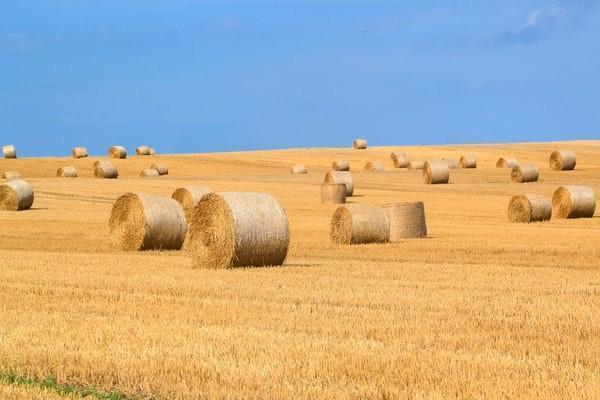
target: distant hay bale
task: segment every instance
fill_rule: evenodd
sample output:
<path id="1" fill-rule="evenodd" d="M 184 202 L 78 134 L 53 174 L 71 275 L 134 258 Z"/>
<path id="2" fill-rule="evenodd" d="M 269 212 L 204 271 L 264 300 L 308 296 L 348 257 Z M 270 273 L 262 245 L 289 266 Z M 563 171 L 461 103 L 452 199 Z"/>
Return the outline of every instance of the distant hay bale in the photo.
<path id="1" fill-rule="evenodd" d="M 154 148 L 150 147 L 149 148 L 149 155 L 154 155 L 156 154 L 156 150 Z"/>
<path id="2" fill-rule="evenodd" d="M 94 174 L 95 178 L 108 179 L 114 179 L 118 178 L 118 171 L 116 167 L 111 163 L 107 161 L 98 161 L 95 163 Z"/>
<path id="3" fill-rule="evenodd" d="M 14 146 L 15 145 L 4 145 L 3 147 L 2 145 L 2 151 L 5 159 L 6 158 L 17 158 L 16 150 Z"/>
<path id="4" fill-rule="evenodd" d="M 508 218 L 510 222 L 525 223 L 545 221 L 550 220 L 552 215 L 552 205 L 550 199 L 544 196 L 535 194 L 527 194 L 523 195 L 516 195 L 511 198 L 508 208 Z"/>
<path id="5" fill-rule="evenodd" d="M 289 244 L 289 228 L 286 213 L 277 200 L 269 194 L 259 193 L 211 193 L 204 196 L 195 207 L 192 215 L 188 243 L 196 267 L 217 269 L 250 266 L 282 265 L 287 255 Z"/>
<path id="6" fill-rule="evenodd" d="M 307 170 L 305 165 L 303 164 L 296 164 L 292 166 L 291 171 L 292 174 L 307 174 Z"/>
<path id="7" fill-rule="evenodd" d="M 417 202 L 413 203 L 395 203 L 383 206 L 389 221 L 389 232 L 390 242 L 398 242 L 403 239 L 416 238 L 423 238 L 427 237 L 427 228 L 423 202 Z"/>
<path id="8" fill-rule="evenodd" d="M 77 169 L 73 166 L 64 166 L 66 167 L 62 167 L 58 168 L 57 173 L 57 177 L 67 177 L 74 178 L 78 177 Z"/>
<path id="9" fill-rule="evenodd" d="M 110 161 L 106 160 L 97 160 L 93 163 L 93 167 L 94 169 L 101 165 L 105 164 L 111 166 L 109 165 L 113 165 Z"/>
<path id="10" fill-rule="evenodd" d="M 409 160 L 406 154 L 393 152 L 391 153 L 391 157 L 394 167 L 395 168 L 407 168 L 409 163 Z"/>
<path id="11" fill-rule="evenodd" d="M 576 165 L 576 157 L 574 152 L 565 150 L 559 151 L 554 151 L 551 155 L 549 160 L 550 168 L 554 170 L 560 170 L 562 171 L 567 170 L 571 170 L 575 169 Z"/>
<path id="12" fill-rule="evenodd" d="M 461 156 L 459 161 L 461 169 L 462 168 L 468 168 L 466 169 L 472 168 L 476 168 L 477 166 L 477 159 L 473 156 Z"/>
<path id="13" fill-rule="evenodd" d="M 518 165 L 517 159 L 513 158 L 507 157 L 503 157 L 499 159 L 498 160 L 496 164 L 496 168 L 509 168 L 511 169 Z"/>
<path id="14" fill-rule="evenodd" d="M 383 172 L 384 170 L 384 166 L 381 162 L 377 161 L 370 161 L 366 163 L 364 169 L 368 171 L 379 172 Z"/>
<path id="15" fill-rule="evenodd" d="M 425 168 L 424 167 L 425 162 L 421 160 L 410 160 L 408 164 L 408 169 L 413 169 L 417 170 Z"/>
<path id="16" fill-rule="evenodd" d="M 345 184 L 346 188 L 346 193 L 347 197 L 352 197 L 354 189 L 353 184 L 353 180 L 351 172 L 347 171 L 331 171 L 326 174 L 325 178 L 324 183 L 341 183 Z"/>
<path id="17" fill-rule="evenodd" d="M 594 214 L 596 206 L 596 200 L 594 190 L 587 186 L 571 185 L 561 186 L 554 192 L 552 201 L 553 207 L 553 213 L 556 218 L 591 218 Z"/>
<path id="18" fill-rule="evenodd" d="M 143 145 L 136 148 L 136 154 L 140 156 L 145 156 L 150 155 L 150 148 L 147 146 Z"/>
<path id="19" fill-rule="evenodd" d="M 342 204 L 346 203 L 346 185 L 342 183 L 338 184 L 330 183 L 323 183 L 321 186 L 321 203 L 326 204 Z"/>
<path id="20" fill-rule="evenodd" d="M 187 225 L 184 213 L 179 203 L 170 198 L 149 195 L 138 193 L 126 193 L 118 198 L 112 209 L 109 223 L 111 243 L 114 249 L 124 251 L 155 250 L 179 250 L 183 246 L 187 230 Z"/>
<path id="21" fill-rule="evenodd" d="M 459 168 L 460 165 L 458 160 L 454 159 L 443 158 L 442 161 L 446 163 L 449 169 L 455 169 Z"/>
<path id="22" fill-rule="evenodd" d="M 367 141 L 364 139 L 357 139 L 353 141 L 353 148 L 356 149 L 366 149 L 367 147 Z"/>
<path id="23" fill-rule="evenodd" d="M 143 169 L 140 173 L 140 177 L 156 177 L 160 176 L 160 175 L 158 171 L 154 169 Z"/>
<path id="24" fill-rule="evenodd" d="M 72 149 L 72 157 L 77 159 L 82 158 L 88 157 L 88 151 L 86 147 L 76 147 Z"/>
<path id="25" fill-rule="evenodd" d="M 513 182 L 519 183 L 536 182 L 539 177 L 539 169 L 536 165 L 532 164 L 520 164 L 512 168 L 511 177 Z"/>
<path id="26" fill-rule="evenodd" d="M 423 176 L 425 183 L 430 184 L 445 184 L 449 182 L 449 176 L 450 174 L 448 165 L 443 161 L 437 161 L 425 161 L 423 169 Z"/>
<path id="27" fill-rule="evenodd" d="M 110 158 L 123 159 L 127 158 L 127 150 L 122 146 L 113 146 L 109 148 L 109 150 L 108 154 Z"/>
<path id="28" fill-rule="evenodd" d="M 190 222 L 191 216 L 196 205 L 204 196 L 210 193 L 214 193 L 212 189 L 205 187 L 182 187 L 175 190 L 172 195 L 172 198 L 178 202 L 182 207 L 185 213 L 187 221 Z"/>
<path id="29" fill-rule="evenodd" d="M 2 178 L 6 180 L 19 179 L 21 178 L 21 176 L 19 172 L 15 171 L 4 171 L 2 174 Z"/>
<path id="30" fill-rule="evenodd" d="M 18 211 L 30 209 L 34 200 L 34 193 L 30 184 L 24 180 L 18 179 L 13 179 L 0 185 L 0 210 L 14 211 Z"/>
<path id="31" fill-rule="evenodd" d="M 152 169 L 157 171 L 159 175 L 167 175 L 169 172 L 168 166 L 164 164 L 155 163 L 151 165 L 151 169 Z"/>
<path id="32" fill-rule="evenodd" d="M 330 236 L 333 243 L 340 244 L 353 244 L 382 243 L 389 242 L 390 236 L 390 229 L 388 220 L 384 208 L 369 205 L 359 204 L 348 204 L 337 208 L 332 217 L 330 229 Z"/>
<path id="33" fill-rule="evenodd" d="M 332 163 L 332 169 L 335 171 L 350 171 L 350 165 L 348 161 L 344 160 L 337 160 Z"/>

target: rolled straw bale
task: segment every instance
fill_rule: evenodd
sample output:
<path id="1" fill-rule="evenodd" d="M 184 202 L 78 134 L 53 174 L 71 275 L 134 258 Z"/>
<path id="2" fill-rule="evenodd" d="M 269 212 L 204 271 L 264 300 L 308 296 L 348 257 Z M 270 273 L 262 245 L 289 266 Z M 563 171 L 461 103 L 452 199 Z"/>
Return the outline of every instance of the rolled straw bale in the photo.
<path id="1" fill-rule="evenodd" d="M 291 171 L 292 174 L 307 174 L 307 170 L 305 165 L 303 164 L 296 164 L 292 166 Z"/>
<path id="2" fill-rule="evenodd" d="M 116 179 L 118 176 L 118 171 L 116 167 L 111 163 L 107 161 L 100 161 L 94 169 L 94 175 L 96 178 L 109 179 Z"/>
<path id="3" fill-rule="evenodd" d="M 409 161 L 408 157 L 404 154 L 396 153 L 392 153 L 391 157 L 393 162 L 394 168 L 406 168 L 408 167 Z"/>
<path id="4" fill-rule="evenodd" d="M 108 154 L 110 158 L 123 159 L 127 158 L 127 150 L 122 146 L 113 146 L 109 148 L 109 150 Z"/>
<path id="5" fill-rule="evenodd" d="M 16 179 L 20 179 L 21 177 L 20 173 L 16 171 L 6 171 L 2 173 L 2 178 L 6 180 Z"/>
<path id="6" fill-rule="evenodd" d="M 150 147 L 149 148 L 149 155 L 154 155 L 156 154 L 156 150 L 154 148 Z"/>
<path id="7" fill-rule="evenodd" d="M 160 176 L 159 172 L 157 170 L 153 169 L 144 169 L 140 172 L 140 176 L 143 177 L 155 177 Z"/>
<path id="8" fill-rule="evenodd" d="M 136 148 L 136 154 L 142 156 L 142 155 L 147 156 L 145 155 L 150 155 L 150 148 L 147 146 L 143 145 Z"/>
<path id="9" fill-rule="evenodd" d="M 175 190 L 172 195 L 172 198 L 178 202 L 182 207 L 186 215 L 187 222 L 190 222 L 193 211 L 196 205 L 206 194 L 213 193 L 212 189 L 205 187 L 182 187 Z"/>
<path id="10" fill-rule="evenodd" d="M 554 193 L 552 201 L 553 207 L 553 215 L 557 218 L 591 218 L 594 214 L 596 206 L 596 200 L 594 190 L 587 186 L 571 185 L 564 186 L 560 186 Z"/>
<path id="11" fill-rule="evenodd" d="M 459 161 L 461 169 L 462 168 L 476 168 L 477 166 L 477 159 L 473 156 L 461 156 Z"/>
<path id="12" fill-rule="evenodd" d="M 348 204 L 337 208 L 332 217 L 330 229 L 330 236 L 333 243 L 340 244 L 351 244 L 380 243 L 389 242 L 390 234 L 389 221 L 383 208 L 370 205 L 358 204 Z"/>
<path id="13" fill-rule="evenodd" d="M 93 163 L 93 167 L 94 169 L 101 165 L 105 164 L 111 166 L 109 165 L 113 165 L 110 161 L 106 160 L 97 160 Z"/>
<path id="14" fill-rule="evenodd" d="M 549 160 L 550 168 L 554 170 L 571 170 L 575 169 L 576 165 L 576 157 L 574 152 L 565 150 L 559 151 L 554 151 L 551 155 Z"/>
<path id="15" fill-rule="evenodd" d="M 187 225 L 184 212 L 179 203 L 171 198 L 155 196 L 138 193 L 126 193 L 118 198 L 113 207 L 109 222 L 110 233 L 112 246 L 117 250 L 127 251 L 150 250 L 180 250 L 184 242 L 187 230 Z"/>
<path id="16" fill-rule="evenodd" d="M 66 167 L 62 167 L 58 168 L 57 173 L 57 177 L 70 177 L 75 178 L 78 176 L 77 169 L 73 166 L 64 166 Z"/>
<path id="17" fill-rule="evenodd" d="M 76 147 L 72 149 L 72 157 L 75 158 L 83 158 L 88 157 L 88 151 L 86 147 Z"/>
<path id="18" fill-rule="evenodd" d="M 341 183 L 345 184 L 346 188 L 346 193 L 347 197 L 352 197 L 354 188 L 353 185 L 353 180 L 351 172 L 347 171 L 330 171 L 325 175 L 324 183 Z"/>
<path id="19" fill-rule="evenodd" d="M 381 162 L 377 161 L 371 162 L 373 161 L 370 161 L 366 163 L 364 169 L 368 171 L 381 172 L 385 171 L 384 170 L 384 166 Z"/>
<path id="20" fill-rule="evenodd" d="M 425 162 L 421 160 L 410 160 L 408 164 L 408 169 L 423 169 L 424 167 Z"/>
<path id="21" fill-rule="evenodd" d="M 451 159 L 443 158 L 442 161 L 444 161 L 450 169 L 455 169 L 459 168 L 459 161 L 455 159 Z"/>
<path id="22" fill-rule="evenodd" d="M 503 157 L 499 159 L 498 160 L 496 164 L 496 168 L 509 168 L 511 169 L 518 165 L 517 159 L 513 158 L 507 157 Z"/>
<path id="23" fill-rule="evenodd" d="M 262 193 L 211 193 L 204 196 L 194 208 L 190 226 L 189 248 L 192 252 L 195 266 L 205 268 L 227 268 L 249 266 L 282 265 L 287 255 L 289 243 L 289 228 L 286 213 L 277 200 L 270 195 Z"/>
<path id="24" fill-rule="evenodd" d="M 398 242 L 402 239 L 415 238 L 423 238 L 427 237 L 427 228 L 423 202 L 416 202 L 414 203 L 395 203 L 383 206 L 389 221 L 390 238 L 390 242 Z"/>
<path id="25" fill-rule="evenodd" d="M 335 171 L 350 171 L 350 165 L 348 161 L 344 160 L 337 160 L 332 163 L 332 169 Z"/>
<path id="26" fill-rule="evenodd" d="M 168 166 L 164 164 L 155 163 L 151 165 L 151 169 L 152 169 L 156 170 L 159 174 L 160 175 L 167 175 L 169 171 L 168 168 Z"/>
<path id="27" fill-rule="evenodd" d="M 430 184 L 444 184 L 448 183 L 450 174 L 448 165 L 443 161 L 426 161 L 423 168 L 423 176 L 425 183 Z"/>
<path id="28" fill-rule="evenodd" d="M 3 147 L 2 145 L 2 151 L 5 159 L 6 158 L 17 158 L 16 150 L 15 149 L 14 145 L 4 145 Z"/>
<path id="29" fill-rule="evenodd" d="M 539 177 L 539 169 L 536 165 L 532 164 L 520 164 L 512 168 L 511 177 L 512 181 L 517 183 L 536 182 Z"/>
<path id="30" fill-rule="evenodd" d="M 346 186 L 342 183 L 338 184 L 328 183 L 323 183 L 321 186 L 321 203 L 326 204 L 342 204 L 346 203 Z"/>
<path id="31" fill-rule="evenodd" d="M 547 197 L 535 194 L 526 194 L 524 195 L 516 195 L 511 198 L 508 208 L 508 218 L 510 222 L 526 223 L 544 221 L 550 220 L 552 215 L 552 203 Z"/>
<path id="32" fill-rule="evenodd" d="M 367 147 L 367 141 L 364 139 L 357 139 L 353 141 L 353 148 L 356 149 L 366 149 Z"/>
<path id="33" fill-rule="evenodd" d="M 0 185 L 0 210 L 17 211 L 30 209 L 34 200 L 34 193 L 32 188 L 29 183 L 24 180 L 18 179 L 13 179 Z"/>

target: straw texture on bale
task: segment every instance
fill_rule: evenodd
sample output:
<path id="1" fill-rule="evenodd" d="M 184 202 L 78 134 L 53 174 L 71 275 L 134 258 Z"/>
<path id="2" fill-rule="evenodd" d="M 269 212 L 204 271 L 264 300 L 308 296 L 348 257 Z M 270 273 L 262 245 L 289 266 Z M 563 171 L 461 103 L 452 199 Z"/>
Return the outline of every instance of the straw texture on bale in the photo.
<path id="1" fill-rule="evenodd" d="M 307 169 L 305 165 L 301 164 L 296 164 L 292 166 L 291 171 L 292 174 L 307 174 Z"/>
<path id="2" fill-rule="evenodd" d="M 391 154 L 391 158 L 394 166 L 394 168 L 407 168 L 409 163 L 409 160 L 406 154 L 392 152 Z"/>
<path id="3" fill-rule="evenodd" d="M 390 234 L 389 221 L 383 208 L 370 205 L 358 204 L 348 204 L 337 208 L 332 217 L 330 229 L 330 236 L 333 243 L 340 244 L 353 244 L 382 243 L 389 242 Z"/>
<path id="4" fill-rule="evenodd" d="M 508 218 L 510 222 L 527 223 L 545 221 L 550 220 L 552 215 L 552 203 L 547 197 L 535 194 L 526 194 L 524 195 L 516 195 L 511 198 L 508 208 Z"/>
<path id="5" fill-rule="evenodd" d="M 155 170 L 157 171 L 159 175 L 167 175 L 169 171 L 168 168 L 168 166 L 164 164 L 155 163 L 151 165 L 151 169 Z"/>
<path id="6" fill-rule="evenodd" d="M 111 163 L 107 161 L 97 161 L 97 164 L 94 169 L 94 175 L 96 178 L 109 179 L 116 179 L 118 176 L 118 171 L 116 167 Z"/>
<path id="7" fill-rule="evenodd" d="M 445 184 L 449 182 L 449 176 L 450 174 L 448 164 L 444 161 L 428 161 L 424 163 L 423 172 L 423 176 L 425 183 L 430 184 Z"/>
<path id="8" fill-rule="evenodd" d="M 154 148 L 150 147 L 149 148 L 149 155 L 154 155 L 156 154 L 156 150 Z"/>
<path id="9" fill-rule="evenodd" d="M 180 250 L 186 237 L 187 227 L 185 216 L 180 204 L 171 198 L 135 193 L 126 193 L 118 198 L 112 209 L 109 224 L 111 243 L 114 249 L 122 251 L 157 250 Z"/>
<path id="10" fill-rule="evenodd" d="M 178 202 L 182 207 L 185 213 L 188 222 L 190 221 L 192 214 L 197 203 L 206 195 L 213 192 L 213 190 L 209 188 L 205 187 L 182 187 L 175 190 L 172 195 L 172 198 Z"/>
<path id="11" fill-rule="evenodd" d="M 381 172 L 385 171 L 384 170 L 384 166 L 381 162 L 377 161 L 371 162 L 373 161 L 370 161 L 366 163 L 364 169 L 368 171 Z"/>
<path id="12" fill-rule="evenodd" d="M 195 207 L 191 220 L 188 246 L 193 255 L 194 265 L 201 268 L 228 268 L 250 266 L 282 265 L 287 255 L 289 244 L 289 228 L 286 213 L 277 200 L 269 194 L 259 193 L 211 193 L 204 196 Z"/>
<path id="13" fill-rule="evenodd" d="M 551 155 L 549 160 L 550 168 L 554 170 L 571 170 L 575 169 L 576 165 L 576 158 L 575 154 L 571 151 L 562 150 L 560 151 L 554 151 Z"/>
<path id="14" fill-rule="evenodd" d="M 66 167 L 62 167 L 58 168 L 57 173 L 57 177 L 68 177 L 75 178 L 78 176 L 77 169 L 73 166 L 64 166 Z"/>
<path id="15" fill-rule="evenodd" d="M 321 203 L 326 204 L 342 204 L 346 203 L 346 188 L 345 184 L 322 183 L 321 188 Z"/>
<path id="16" fill-rule="evenodd" d="M 389 230 L 390 242 L 398 242 L 403 239 L 416 238 L 423 238 L 427 237 L 427 228 L 423 202 L 417 202 L 413 203 L 395 203 L 383 206 L 389 221 Z"/>
<path id="17" fill-rule="evenodd" d="M 335 171 L 350 171 L 350 165 L 348 161 L 344 160 L 337 160 L 332 163 L 332 169 Z"/>
<path id="18" fill-rule="evenodd" d="M 596 206 L 596 200 L 594 190 L 587 186 L 571 185 L 561 186 L 554 192 L 552 201 L 553 209 L 553 215 L 557 218 L 591 218 L 594 214 Z"/>
<path id="19" fill-rule="evenodd" d="M 532 164 L 520 164 L 512 168 L 511 177 L 513 182 L 519 183 L 536 182 L 539 177 L 539 169 L 536 165 Z"/>
<path id="20" fill-rule="evenodd" d="M 140 176 L 143 177 L 156 177 L 160 176 L 159 172 L 157 170 L 153 169 L 144 169 L 140 172 Z"/>
<path id="21" fill-rule="evenodd" d="M 21 176 L 19 172 L 15 171 L 6 171 L 2 173 L 2 178 L 8 180 L 21 178 Z"/>
<path id="22" fill-rule="evenodd" d="M 517 160 L 513 158 L 507 157 L 503 157 L 499 159 L 498 160 L 496 164 L 496 168 L 509 168 L 511 169 L 517 166 L 518 164 Z"/>
<path id="23" fill-rule="evenodd" d="M 88 151 L 86 147 L 76 147 L 72 149 L 72 157 L 75 158 L 83 158 L 88 157 Z"/>
<path id="24" fill-rule="evenodd" d="M 455 169 L 459 168 L 460 165 L 458 160 L 454 159 L 449 159 L 445 158 L 441 160 L 444 162 L 445 162 L 450 169 Z"/>
<path id="25" fill-rule="evenodd" d="M 357 139 L 353 141 L 353 148 L 356 149 L 366 149 L 367 147 L 367 141 L 364 139 Z"/>
<path id="26" fill-rule="evenodd" d="M 141 156 L 142 155 L 150 155 L 150 148 L 147 146 L 143 145 L 136 148 L 136 154 Z"/>
<path id="27" fill-rule="evenodd" d="M 477 166 L 477 160 L 475 157 L 471 156 L 461 156 L 459 161 L 461 169 L 462 168 L 476 168 Z"/>
<path id="28" fill-rule="evenodd" d="M 30 209 L 34 200 L 34 193 L 32 188 L 28 182 L 20 179 L 13 179 L 0 185 L 0 210 L 17 211 Z"/>
<path id="29" fill-rule="evenodd" d="M 123 159 L 127 158 L 127 152 L 124 146 L 113 146 L 109 148 L 109 152 L 108 153 L 109 157 L 119 159 Z"/>
<path id="30" fill-rule="evenodd" d="M 94 169 L 101 165 L 113 165 L 110 161 L 106 160 L 97 160 L 93 163 L 93 167 Z"/>
<path id="31" fill-rule="evenodd" d="M 414 169 L 418 170 L 419 169 L 423 169 L 424 167 L 425 162 L 421 160 L 410 160 L 408 164 L 408 169 Z"/>
<path id="32" fill-rule="evenodd" d="M 2 150 L 4 158 L 17 158 L 16 150 L 15 149 L 14 145 L 4 145 L 2 148 Z"/>
<path id="33" fill-rule="evenodd" d="M 347 197 L 351 197 L 353 194 L 354 188 L 353 184 L 353 180 L 351 172 L 347 171 L 331 171 L 326 174 L 325 178 L 324 183 L 341 183 L 345 184 L 346 188 L 346 193 Z"/>

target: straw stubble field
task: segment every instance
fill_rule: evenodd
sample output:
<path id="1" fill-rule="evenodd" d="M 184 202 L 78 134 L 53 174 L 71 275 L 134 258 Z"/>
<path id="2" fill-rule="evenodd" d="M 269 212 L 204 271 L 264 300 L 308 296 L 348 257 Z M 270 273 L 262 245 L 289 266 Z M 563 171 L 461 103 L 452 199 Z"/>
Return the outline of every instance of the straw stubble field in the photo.
<path id="1" fill-rule="evenodd" d="M 170 399 L 223 398 L 400 398 L 423 399 L 468 398 L 598 398 L 600 394 L 600 219 L 560 220 L 527 225 L 508 223 L 507 208 L 511 195 L 531 192 L 549 196 L 560 184 L 587 184 L 600 194 L 600 142 L 544 144 L 347 149 L 319 149 L 196 155 L 150 156 L 111 161 L 119 168 L 119 180 L 93 179 L 92 164 L 97 158 L 70 160 L 52 158 L 0 160 L 0 170 L 16 170 L 32 184 L 37 195 L 32 211 L 0 213 L 0 372 L 11 371 L 25 377 L 55 377 L 60 384 L 108 392 L 118 391 L 128 397 Z M 193 184 L 219 190 L 268 192 L 280 200 L 289 217 L 291 242 L 288 258 L 284 267 L 224 270 L 191 269 L 191 257 L 184 252 L 114 253 L 110 248 L 108 222 L 113 201 L 127 190 L 169 196 L 176 188 Z M 393 243 L 338 247 L 329 240 L 329 224 L 335 205 L 320 205 L 320 184 L 334 159 L 348 159 L 354 169 L 355 196 L 349 202 L 376 205 L 400 201 L 424 201 L 430 238 Z M 449 185 L 425 185 L 420 170 L 393 170 L 389 153 L 403 150 L 416 159 L 459 157 L 465 153 L 478 156 L 477 169 L 452 170 Z M 540 182 L 529 184 L 512 184 L 509 170 L 494 168 L 500 155 L 540 165 Z M 577 153 L 577 170 L 565 172 L 551 171 L 547 162 L 551 152 L 564 147 Z M 56 393 L 10 385 L 0 379 L 0 392 L 16 398 L 56 398 Z M 170 175 L 151 179 L 138 177 L 139 171 L 157 160 L 168 165 Z M 80 179 L 55 178 L 57 168 L 66 164 L 77 167 Z M 386 172 L 376 173 L 361 170 L 366 161 L 385 160 Z M 305 163 L 308 175 L 290 175 L 291 164 Z"/>

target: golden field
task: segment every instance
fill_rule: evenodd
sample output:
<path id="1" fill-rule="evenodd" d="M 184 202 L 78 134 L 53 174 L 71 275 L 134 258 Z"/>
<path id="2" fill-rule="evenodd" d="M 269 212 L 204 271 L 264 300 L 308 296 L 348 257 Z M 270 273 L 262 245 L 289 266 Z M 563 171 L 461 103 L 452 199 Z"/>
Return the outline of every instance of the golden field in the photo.
<path id="1" fill-rule="evenodd" d="M 600 194 L 600 142 L 406 147 L 376 147 L 365 150 L 339 149 L 314 149 L 137 157 L 114 161 L 121 176 L 116 180 L 92 179 L 93 156 L 88 159 L 50 158 L 0 160 L 0 171 L 16 170 L 35 187 L 34 209 L 20 212 L 0 212 L 0 370 L 34 378 L 55 377 L 60 384 L 120 392 L 128 398 L 176 399 L 249 398 L 274 399 L 325 399 L 572 398 L 595 399 L 600 397 L 600 219 L 560 220 L 528 225 L 508 223 L 507 206 L 512 194 L 537 193 L 550 196 L 559 184 L 586 184 Z M 291 240 L 289 255 L 283 267 L 224 270 L 195 270 L 186 251 L 117 253 L 109 247 L 108 222 L 113 201 L 128 190 L 167 196 L 183 185 L 206 185 L 217 191 L 252 191 L 272 193 L 284 205 L 290 222 Z M 329 222 L 335 206 L 320 204 L 320 185 L 334 158 L 349 159 L 354 172 L 355 194 L 349 201 L 368 204 L 423 200 L 430 238 L 383 245 L 337 246 L 329 241 Z M 399 150 L 418 160 L 475 154 L 479 168 L 472 170 L 451 170 L 450 185 L 425 185 L 420 171 L 393 170 L 389 153 Z M 509 169 L 495 169 L 495 161 L 503 155 L 540 165 L 540 182 L 531 184 L 512 184 Z M 0 383 L 0 398 L 63 399 L 54 392 Z M 550 171 L 547 157 L 555 149 L 571 149 L 577 154 L 577 170 L 565 172 Z M 169 176 L 141 179 L 138 172 L 158 160 L 169 165 Z M 80 179 L 54 178 L 58 166 L 76 165 Z M 367 160 L 383 162 L 387 171 L 380 173 L 361 171 Z M 288 168 L 300 161 L 308 167 L 308 175 L 291 175 Z"/>

